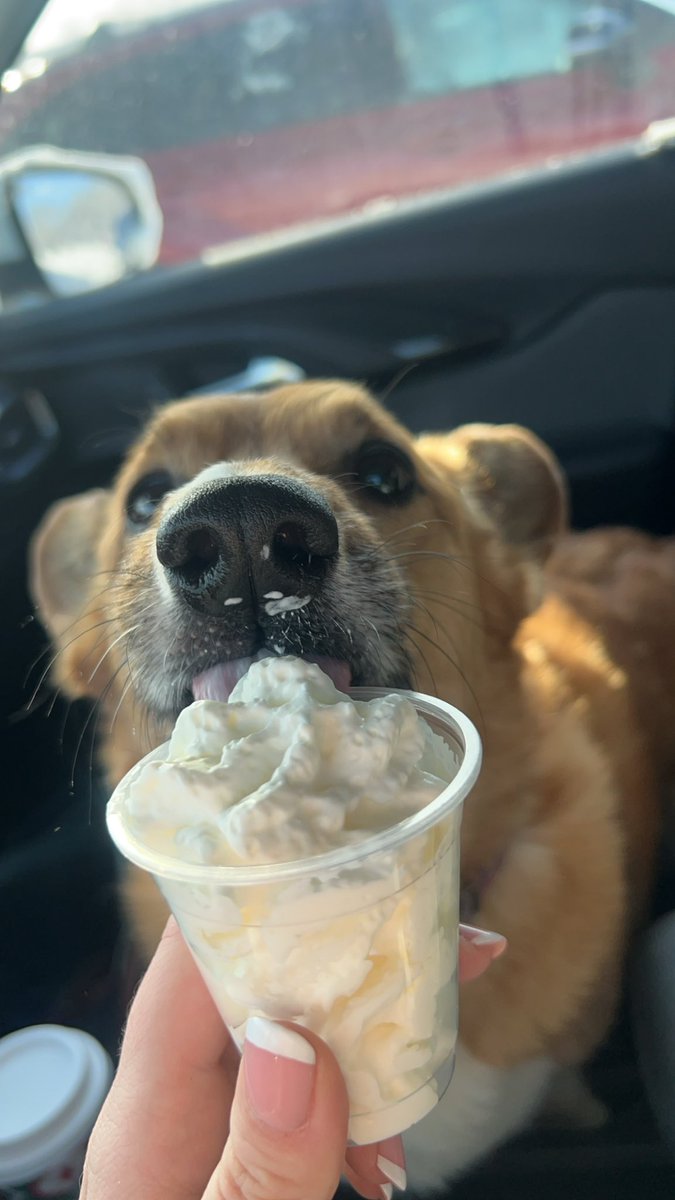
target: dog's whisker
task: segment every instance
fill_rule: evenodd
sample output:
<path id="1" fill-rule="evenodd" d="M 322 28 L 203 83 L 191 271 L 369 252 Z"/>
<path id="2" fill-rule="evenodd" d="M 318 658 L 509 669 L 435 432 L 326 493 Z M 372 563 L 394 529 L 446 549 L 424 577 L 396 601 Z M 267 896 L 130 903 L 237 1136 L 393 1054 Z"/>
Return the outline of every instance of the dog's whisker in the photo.
<path id="1" fill-rule="evenodd" d="M 441 633 L 438 623 L 433 615 L 422 601 L 417 596 L 413 596 L 412 599 L 413 604 L 432 624 L 435 636 L 439 638 Z M 447 639 L 453 652 L 457 652 L 453 639 L 451 638 L 448 630 L 443 629 L 443 634 Z"/>
<path id="2" fill-rule="evenodd" d="M 449 629 L 444 625 L 440 626 L 433 615 L 418 597 L 413 596 L 413 602 L 427 617 L 432 622 L 437 639 L 444 638 L 449 645 L 455 658 L 450 660 L 456 663 L 456 667 L 460 672 L 467 687 L 469 687 L 468 681 L 465 674 L 461 669 L 459 665 L 459 649 L 453 638 L 451 637 Z M 471 622 L 476 628 L 483 632 L 483 627 L 476 622 Z M 444 652 L 438 640 L 435 647 L 442 653 Z M 470 688 L 473 697 L 479 707 L 477 698 L 474 691 Z M 465 614 L 456 614 L 460 616 L 465 616 Z"/>
<path id="3" fill-rule="evenodd" d="M 414 599 L 420 600 L 426 599 L 432 607 L 439 607 L 445 609 L 460 621 L 464 621 L 481 633 L 495 633 L 494 629 L 482 619 L 485 615 L 479 605 L 470 605 L 479 615 L 479 620 L 470 612 L 464 611 L 456 606 L 451 600 L 442 598 L 440 593 L 429 593 L 423 589 L 415 593 Z M 426 608 L 427 613 L 435 623 L 436 619 L 430 609 Z"/>
<path id="4" fill-rule="evenodd" d="M 74 779 L 77 762 L 86 732 L 95 713 L 96 715 L 92 731 L 89 755 L 89 785 L 90 789 L 89 804 L 89 818 L 91 822 L 93 799 L 94 753 L 100 720 L 104 707 L 104 703 L 109 693 L 125 664 L 121 663 L 114 672 L 98 698 L 92 707 L 84 723 L 77 742 L 71 772 L 71 783 L 74 787 Z M 134 631 L 134 627 L 122 631 L 113 641 L 99 659 L 87 682 L 91 683 L 103 662 L 108 655 L 121 640 L 129 638 Z M 123 690 L 123 695 L 126 690 L 126 684 Z"/>
<path id="5" fill-rule="evenodd" d="M 110 643 L 96 664 L 86 682 L 91 684 L 102 663 L 115 646 L 126 636 L 134 632 L 134 627 L 124 631 Z M 112 617 L 98 623 L 71 640 L 61 652 L 77 641 L 79 637 L 91 633 L 97 628 L 104 626 L 116 621 L 116 617 Z M 89 660 L 106 636 L 105 629 L 81 661 L 83 665 Z M 153 606 L 149 604 L 136 615 L 141 616 Z"/>
<path id="6" fill-rule="evenodd" d="M 132 711 L 130 715 L 131 719 L 132 731 L 135 735 L 135 725 L 141 726 L 141 744 L 149 744 L 149 735 L 145 743 L 142 727 L 142 724 L 148 715 L 148 709 L 144 706 L 141 711 L 140 721 L 135 715 L 139 705 L 138 692 L 138 686 L 134 674 L 129 654 L 131 638 L 129 639 L 125 647 L 125 656 L 129 674 L 129 678 L 133 686 L 132 697 Z M 117 712 L 114 719 L 117 720 Z"/>
<path id="7" fill-rule="evenodd" d="M 446 590 L 436 590 L 429 588 L 418 588 L 417 589 L 418 594 L 440 599 L 446 601 L 452 600 L 456 604 L 460 604 L 468 608 L 481 613 L 484 611 L 484 606 L 480 603 L 468 596 L 463 595 L 453 590 L 450 592 Z"/>
<path id="8" fill-rule="evenodd" d="M 342 633 L 344 637 L 350 641 L 353 645 L 353 638 L 352 634 L 351 629 L 347 627 L 338 619 L 334 617 L 334 624 L 338 630 Z"/>
<path id="9" fill-rule="evenodd" d="M 25 689 L 28 685 L 31 673 L 38 665 L 44 657 L 52 651 L 53 645 L 49 642 L 30 664 L 26 672 L 22 685 Z M 72 629 L 84 620 L 97 614 L 85 608 L 81 612 L 60 634 L 61 637 L 65 636 Z M 106 621 L 112 621 L 114 617 L 108 617 Z M 78 633 L 72 641 L 76 640 L 79 635 Z M 66 644 L 62 649 L 68 649 Z"/>
<path id="10" fill-rule="evenodd" d="M 133 685 L 133 680 L 129 671 L 128 677 L 116 706 L 110 723 L 108 732 L 112 736 L 122 706 L 129 692 Z"/>
<path id="11" fill-rule="evenodd" d="M 131 570 L 123 563 L 115 567 L 107 569 L 101 569 L 91 573 L 89 579 L 95 579 L 105 577 L 113 577 L 114 581 L 124 578 L 136 581 L 143 579 L 143 573 L 137 569 Z"/>
<path id="12" fill-rule="evenodd" d="M 477 695 L 460 664 L 441 646 L 422 630 L 411 622 L 409 622 L 409 628 L 413 630 L 418 636 L 422 638 L 447 660 L 460 677 L 476 705 L 477 710 L 483 722 L 483 717 L 481 706 Z"/>
<path id="13" fill-rule="evenodd" d="M 432 694 L 438 695 L 438 688 L 435 677 L 432 671 L 426 655 L 423 649 L 414 638 L 409 629 L 406 636 L 414 648 L 415 652 L 421 659 L 431 682 Z"/>
<path id="14" fill-rule="evenodd" d="M 128 637 L 138 626 L 123 630 L 110 644 L 105 651 L 100 657 L 88 678 L 87 683 L 91 683 L 105 660 L 119 642 Z"/>
<path id="15" fill-rule="evenodd" d="M 392 556 L 395 561 L 397 558 L 418 557 L 430 557 L 438 559 L 442 559 L 454 565 L 472 566 L 472 561 L 469 556 L 465 556 L 452 552 L 429 550 L 421 548 L 400 555 Z"/>
<path id="16" fill-rule="evenodd" d="M 374 622 L 368 618 L 364 616 L 363 618 L 366 624 L 372 629 L 376 636 L 379 642 L 381 642 L 381 636 L 380 632 Z"/>
<path id="17" fill-rule="evenodd" d="M 167 642 L 164 654 L 162 667 L 165 673 L 167 669 L 167 665 L 168 657 L 171 647 L 171 643 L 168 639 Z"/>
<path id="18" fill-rule="evenodd" d="M 335 482 L 345 479 L 354 479 L 358 478 L 357 472 L 353 471 L 346 471 L 336 474 L 332 475 L 331 477 Z"/>
<path id="19" fill-rule="evenodd" d="M 59 748 L 59 753 L 63 756 L 64 750 L 65 736 L 68 720 L 74 705 L 74 699 L 69 699 L 66 703 L 59 730 L 59 735 L 57 740 L 57 744 Z M 58 695 L 58 691 L 54 694 Z"/>
<path id="20" fill-rule="evenodd" d="M 46 704 L 52 699 L 47 693 L 43 697 L 37 698 L 30 708 L 25 705 L 14 711 L 9 713 L 6 719 L 9 725 L 16 725 L 28 719 L 38 711 L 41 705 Z M 46 715 L 49 716 L 49 710 Z"/>
<path id="21" fill-rule="evenodd" d="M 419 558 L 434 559 L 463 569 L 471 573 L 484 584 L 495 592 L 512 608 L 513 602 L 512 598 L 506 589 L 502 587 L 493 580 L 479 572 L 471 561 L 459 556 L 434 551 L 420 550 L 415 550 L 392 556 L 392 561 Z"/>
<path id="22" fill-rule="evenodd" d="M 93 810 L 94 767 L 94 758 L 100 721 L 103 710 L 103 702 L 97 706 L 97 714 L 90 740 L 89 755 L 89 768 L 88 772 L 89 786 L 89 801 L 88 820 L 91 825 Z"/>
<path id="23" fill-rule="evenodd" d="M 41 688 L 53 667 L 61 655 L 82 637 L 86 636 L 98 628 L 105 624 L 109 624 L 112 618 L 110 618 L 105 621 L 99 622 L 82 631 L 72 638 L 64 645 L 59 647 L 55 652 L 40 676 L 30 697 L 25 706 L 26 711 L 30 711 Z"/>
<path id="24" fill-rule="evenodd" d="M 431 607 L 444 609 L 460 620 L 464 621 L 480 632 L 498 638 L 503 627 L 503 616 L 491 610 L 461 599 L 454 596 L 450 597 L 420 589 L 417 594 L 428 602 Z"/>
<path id="25" fill-rule="evenodd" d="M 465 621 L 474 628 L 486 636 L 499 639 L 503 634 L 504 619 L 503 614 L 497 613 L 493 610 L 456 596 L 453 592 L 451 598 L 442 593 L 432 592 L 425 589 L 420 589 L 417 594 L 421 597 L 427 599 L 432 607 L 438 606 L 446 610 L 459 619 Z"/>
<path id="26" fill-rule="evenodd" d="M 156 718 L 147 705 L 141 705 L 140 710 L 140 720 L 134 715 L 139 706 L 140 688 L 133 669 L 129 653 L 133 639 L 133 634 L 127 641 L 125 648 L 125 655 L 130 677 L 133 683 L 132 702 L 132 729 L 135 735 L 138 726 L 140 744 L 148 750 L 157 744 L 159 731 Z M 183 678 L 189 665 L 185 659 L 179 665 L 178 678 Z M 148 608 L 154 607 L 150 604 Z"/>
<path id="27" fill-rule="evenodd" d="M 410 524 L 400 529 L 396 530 L 382 541 L 380 546 L 385 547 L 392 545 L 395 541 L 406 533 L 421 529 L 426 529 L 433 525 L 440 524 L 451 528 L 451 524 L 446 518 L 428 518 Z"/>
<path id="28" fill-rule="evenodd" d="M 92 706 L 84 722 L 77 741 L 72 763 L 71 770 L 70 786 L 74 790 L 75 782 L 75 775 L 77 763 L 85 735 L 91 724 L 92 719 L 104 702 L 119 673 L 124 668 L 122 663 L 113 674 L 103 690 L 101 694 Z"/>
<path id="29" fill-rule="evenodd" d="M 396 389 L 412 372 L 420 367 L 421 361 L 414 361 L 404 365 L 393 377 L 381 393 L 378 394 L 378 399 L 382 405 L 386 405 L 386 403 Z"/>
<path id="30" fill-rule="evenodd" d="M 97 592 L 89 595 L 85 606 L 64 629 L 59 632 L 62 639 L 76 626 L 82 622 L 88 617 L 98 615 L 91 606 L 110 590 L 107 584 Z M 49 643 L 29 665 L 22 686 L 27 687 L 31 673 L 42 659 L 53 649 Z M 94 578 L 100 574 L 113 575 L 116 579 L 121 575 L 119 571 L 112 570 L 108 572 L 98 572 L 89 578 Z M 111 623 L 115 619 L 112 615 L 99 622 L 102 624 L 106 621 Z M 68 648 L 64 645 L 63 649 Z"/>
<path id="31" fill-rule="evenodd" d="M 475 617 L 473 611 L 468 612 L 454 604 L 454 594 L 451 599 L 444 597 L 439 593 L 431 593 L 424 589 L 416 589 L 411 591 L 413 602 L 426 602 L 425 610 L 430 619 L 436 623 L 440 619 L 432 610 L 444 608 L 461 620 L 466 620 L 477 628 L 482 628 L 481 623 Z M 480 612 L 480 606 L 469 605 L 469 607 L 477 612 Z"/>
<path id="32" fill-rule="evenodd" d="M 433 588 L 417 588 L 417 593 L 435 604 L 446 605 L 453 604 L 453 611 L 460 616 L 464 616 L 461 610 L 468 610 L 468 613 L 478 613 L 479 618 L 489 617 L 497 619 L 501 615 L 493 609 L 488 607 L 476 600 L 472 600 L 469 596 L 456 592 L 438 592 Z M 479 619 L 479 624 L 483 625 L 483 620 Z"/>

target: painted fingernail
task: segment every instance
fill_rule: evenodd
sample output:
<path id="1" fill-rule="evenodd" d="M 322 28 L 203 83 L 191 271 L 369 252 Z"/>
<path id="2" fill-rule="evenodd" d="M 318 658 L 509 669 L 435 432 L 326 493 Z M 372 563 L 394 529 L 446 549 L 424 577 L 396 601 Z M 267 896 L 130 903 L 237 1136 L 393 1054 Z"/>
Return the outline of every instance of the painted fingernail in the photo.
<path id="1" fill-rule="evenodd" d="M 243 1063 L 248 1099 L 257 1117 L 268 1126 L 282 1132 L 290 1132 L 301 1127 L 308 1120 L 314 1084 L 316 1057 L 313 1047 L 301 1034 L 278 1023 L 259 1017 L 252 1017 L 247 1021 L 243 1057 Z"/>
<path id="2" fill-rule="evenodd" d="M 498 957 L 507 947 L 507 939 L 502 935 L 496 932 L 479 929 L 465 925 L 460 926 L 460 934 L 469 941 L 472 945 L 492 948 L 493 952 L 493 957 Z"/>
<path id="3" fill-rule="evenodd" d="M 393 1192 L 393 1187 L 391 1183 L 385 1185 L 381 1185 L 380 1189 L 384 1200 L 392 1200 Z"/>
<path id="4" fill-rule="evenodd" d="M 378 1168 L 395 1187 L 400 1190 L 405 1190 L 407 1183 L 407 1178 L 405 1166 L 405 1156 L 401 1137 L 397 1136 L 385 1140 L 379 1143 L 376 1164 Z"/>

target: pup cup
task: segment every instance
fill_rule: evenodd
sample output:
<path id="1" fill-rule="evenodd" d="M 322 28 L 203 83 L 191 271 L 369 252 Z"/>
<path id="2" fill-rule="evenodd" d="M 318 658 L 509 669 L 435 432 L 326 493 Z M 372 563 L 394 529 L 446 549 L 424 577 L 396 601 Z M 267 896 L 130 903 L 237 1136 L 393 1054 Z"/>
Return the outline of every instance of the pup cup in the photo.
<path id="1" fill-rule="evenodd" d="M 351 844 L 303 860 L 265 865 L 203 866 L 160 854 L 143 843 L 125 807 L 125 797 L 143 763 L 137 765 L 117 788 L 108 805 L 108 828 L 118 848 L 131 862 L 153 874 L 177 920 L 215 1002 L 237 1045 L 243 1047 L 247 1017 L 257 1015 L 296 1022 L 319 1034 L 333 1050 L 344 1074 L 350 1099 L 349 1137 L 356 1144 L 371 1143 L 404 1131 L 432 1110 L 451 1081 L 457 1033 L 459 834 L 463 803 L 480 771 L 481 747 L 477 732 L 467 717 L 447 704 L 413 692 L 401 692 L 447 746 L 457 769 L 434 800 L 400 823 Z M 350 693 L 356 701 L 391 695 L 393 690 L 361 688 Z M 167 748 L 162 746 L 142 762 L 163 757 Z"/>

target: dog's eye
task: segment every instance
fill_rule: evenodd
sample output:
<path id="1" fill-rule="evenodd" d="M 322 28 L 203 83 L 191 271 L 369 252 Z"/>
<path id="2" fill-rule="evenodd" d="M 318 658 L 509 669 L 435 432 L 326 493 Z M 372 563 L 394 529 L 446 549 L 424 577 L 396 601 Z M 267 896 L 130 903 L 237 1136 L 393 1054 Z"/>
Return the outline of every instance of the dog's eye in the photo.
<path id="1" fill-rule="evenodd" d="M 388 443 L 372 441 L 362 446 L 356 457 L 355 472 L 358 482 L 382 500 L 401 503 L 409 499 L 414 490 L 416 482 L 414 466 L 406 454 L 399 448 Z"/>
<path id="2" fill-rule="evenodd" d="M 133 487 L 127 499 L 126 508 L 128 520 L 134 527 L 142 527 L 150 521 L 158 505 L 169 490 L 174 487 L 174 482 L 167 471 L 155 471 L 141 478 Z"/>

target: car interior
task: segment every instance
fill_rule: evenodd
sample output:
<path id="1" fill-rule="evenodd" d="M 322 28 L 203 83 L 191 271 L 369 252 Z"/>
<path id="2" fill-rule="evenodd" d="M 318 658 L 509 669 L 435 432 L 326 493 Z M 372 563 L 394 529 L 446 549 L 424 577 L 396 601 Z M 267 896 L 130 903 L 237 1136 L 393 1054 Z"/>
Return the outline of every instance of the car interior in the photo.
<path id="1" fill-rule="evenodd" d="M 105 786 L 95 757 L 97 714 L 82 702 L 69 706 L 49 687 L 49 650 L 26 589 L 26 551 L 32 531 L 52 501 L 111 480 L 127 447 L 152 409 L 177 397 L 212 391 L 263 389 L 286 379 L 336 376 L 363 381 L 412 431 L 445 430 L 467 421 L 517 422 L 537 432 L 558 454 L 569 480 L 574 528 L 627 524 L 663 536 L 675 530 L 675 126 L 666 123 L 624 143 L 459 190 L 430 194 L 244 252 L 227 246 L 204 262 L 150 271 L 88 293 L 0 312 L 0 566 L 3 596 L 0 757 L 4 779 L 0 842 L 1 949 L 0 1035 L 39 1022 L 71 1024 L 93 1033 L 115 1055 L 136 972 L 116 900 L 117 859 L 104 826 Z M 537 1129 L 512 1143 L 451 1190 L 458 1200 L 526 1196 L 628 1198 L 673 1196 L 675 1189 L 675 843 L 665 842 L 650 926 L 636 945 L 621 1020 L 587 1072 L 594 1088 L 612 1115 L 601 1130 Z M 15 33 L 0 43 L 17 49 L 42 5 L 14 6 Z"/>

